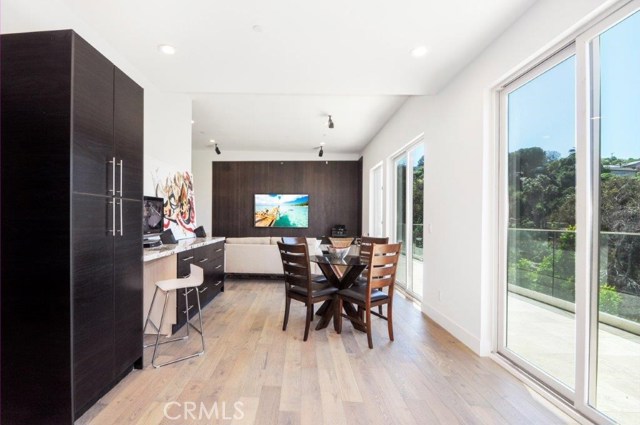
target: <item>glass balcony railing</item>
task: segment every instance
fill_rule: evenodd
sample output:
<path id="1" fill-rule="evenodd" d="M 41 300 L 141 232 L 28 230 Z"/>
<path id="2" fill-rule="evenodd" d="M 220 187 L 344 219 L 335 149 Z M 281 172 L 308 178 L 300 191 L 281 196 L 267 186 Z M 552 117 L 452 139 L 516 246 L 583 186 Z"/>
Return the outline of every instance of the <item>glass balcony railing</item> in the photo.
<path id="1" fill-rule="evenodd" d="M 550 298 L 542 297 L 539 301 L 555 299 L 565 302 L 553 303 L 557 307 L 574 310 L 575 296 L 575 230 L 531 229 L 510 228 L 508 232 L 507 273 L 507 280 L 512 291 L 523 287 L 525 294 L 541 294 Z M 640 247 L 640 233 L 600 232 L 599 260 L 601 272 L 599 278 L 599 311 L 640 325 Z"/>

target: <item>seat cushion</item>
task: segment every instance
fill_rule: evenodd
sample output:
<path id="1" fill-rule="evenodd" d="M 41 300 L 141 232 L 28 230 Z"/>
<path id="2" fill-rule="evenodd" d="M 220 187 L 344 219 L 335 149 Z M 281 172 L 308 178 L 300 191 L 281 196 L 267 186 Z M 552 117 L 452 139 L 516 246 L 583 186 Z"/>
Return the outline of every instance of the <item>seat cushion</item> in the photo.
<path id="1" fill-rule="evenodd" d="M 312 279 L 314 283 L 328 283 L 328 279 L 323 275 L 314 275 L 316 274 L 312 275 Z"/>
<path id="2" fill-rule="evenodd" d="M 338 289 L 332 286 L 325 286 L 315 285 L 312 289 L 312 296 L 315 297 L 330 295 L 338 291 Z M 291 291 L 302 295 L 307 296 L 307 288 L 300 286 L 292 286 L 290 290 Z"/>
<path id="3" fill-rule="evenodd" d="M 362 285 L 358 286 L 353 286 L 349 288 L 341 290 L 337 293 L 341 296 L 346 297 L 364 302 L 366 293 L 366 285 Z M 377 301 L 387 299 L 388 295 L 384 292 L 377 289 L 373 289 L 371 296 L 371 301 Z"/>

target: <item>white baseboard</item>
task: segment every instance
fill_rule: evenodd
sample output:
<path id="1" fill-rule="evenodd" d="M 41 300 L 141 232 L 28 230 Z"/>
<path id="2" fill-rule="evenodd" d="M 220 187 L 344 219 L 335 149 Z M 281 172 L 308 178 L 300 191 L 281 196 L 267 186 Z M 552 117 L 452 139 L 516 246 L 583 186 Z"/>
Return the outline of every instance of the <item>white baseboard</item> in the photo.
<path id="1" fill-rule="evenodd" d="M 441 326 L 469 348 L 476 354 L 480 356 L 482 355 L 481 345 L 480 340 L 470 333 L 464 328 L 460 326 L 448 317 L 432 307 L 424 303 L 422 305 L 422 312 Z"/>

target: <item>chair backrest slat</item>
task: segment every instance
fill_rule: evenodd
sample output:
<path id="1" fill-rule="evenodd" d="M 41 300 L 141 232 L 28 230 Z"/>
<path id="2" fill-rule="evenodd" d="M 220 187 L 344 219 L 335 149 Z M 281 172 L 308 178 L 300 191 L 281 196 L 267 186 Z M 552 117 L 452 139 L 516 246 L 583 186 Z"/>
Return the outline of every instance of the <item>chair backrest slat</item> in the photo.
<path id="1" fill-rule="evenodd" d="M 397 266 L 401 251 L 401 243 L 391 244 L 379 244 L 373 243 L 370 251 L 366 260 L 369 264 L 367 270 L 367 303 L 370 303 L 371 289 L 388 287 L 388 296 L 392 298 L 396 277 Z"/>
<path id="2" fill-rule="evenodd" d="M 291 286 L 306 286 L 308 295 L 310 298 L 312 293 L 311 288 L 311 275 L 308 250 L 306 243 L 294 244 L 289 244 L 278 242 L 277 244 L 279 249 L 283 266 L 285 287 L 288 292 Z"/>
<path id="3" fill-rule="evenodd" d="M 285 244 L 290 245 L 303 244 L 307 244 L 306 238 L 304 237 L 282 237 L 282 242 Z"/>
<path id="4" fill-rule="evenodd" d="M 364 236 L 361 238 L 360 249 L 360 259 L 367 259 L 374 243 L 377 244 L 388 244 L 388 237 L 372 237 Z"/>

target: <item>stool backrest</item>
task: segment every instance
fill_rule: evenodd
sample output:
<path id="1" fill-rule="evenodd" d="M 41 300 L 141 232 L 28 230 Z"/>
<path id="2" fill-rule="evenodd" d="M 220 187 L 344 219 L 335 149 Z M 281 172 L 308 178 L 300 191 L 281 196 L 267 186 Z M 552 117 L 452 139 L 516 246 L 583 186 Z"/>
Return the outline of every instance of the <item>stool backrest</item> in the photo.
<path id="1" fill-rule="evenodd" d="M 188 278 L 186 278 L 190 281 L 190 286 L 198 286 L 204 282 L 204 269 L 199 266 L 192 264 L 190 264 L 190 274 Z"/>

